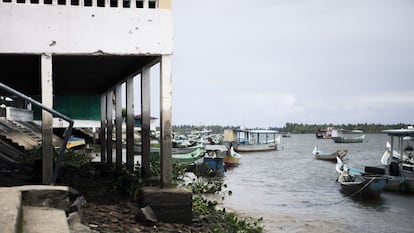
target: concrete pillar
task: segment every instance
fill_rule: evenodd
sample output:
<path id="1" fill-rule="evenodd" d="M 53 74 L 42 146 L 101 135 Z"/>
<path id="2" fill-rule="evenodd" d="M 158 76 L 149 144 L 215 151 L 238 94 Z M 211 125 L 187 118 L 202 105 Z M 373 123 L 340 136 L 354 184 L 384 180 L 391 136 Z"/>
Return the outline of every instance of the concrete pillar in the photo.
<path id="1" fill-rule="evenodd" d="M 42 184 L 50 184 L 53 176 L 53 117 L 51 113 L 42 110 L 42 167 L 43 165 L 42 174 Z M 53 108 L 53 93 L 52 70 L 52 56 L 43 54 L 41 57 L 41 88 L 42 104 L 47 107 Z"/>
<path id="2" fill-rule="evenodd" d="M 149 0 L 143 0 L 143 8 L 145 9 L 149 8 Z"/>
<path id="3" fill-rule="evenodd" d="M 116 86 L 115 93 L 115 110 L 116 130 L 116 169 L 121 169 L 122 165 L 122 120 L 123 122 L 122 115 L 122 88 L 121 84 L 117 84 Z"/>
<path id="4" fill-rule="evenodd" d="M 100 146 L 101 158 L 101 162 L 105 162 L 106 160 L 106 130 L 107 126 L 106 122 L 106 111 L 107 113 L 106 106 L 107 106 L 106 103 L 107 96 L 106 98 L 107 93 L 106 92 L 101 95 L 101 125 L 99 134 L 100 140 Z"/>
<path id="5" fill-rule="evenodd" d="M 160 107 L 161 147 L 161 184 L 161 188 L 165 188 L 172 185 L 172 113 L 172 55 L 164 55 L 161 57 L 160 72 Z"/>
<path id="6" fill-rule="evenodd" d="M 127 112 L 126 121 L 126 143 L 127 141 L 126 149 L 127 155 L 126 160 L 127 168 L 129 171 L 133 171 L 134 167 L 134 128 L 135 124 L 134 115 L 134 77 L 131 77 L 127 79 L 126 84 L 126 108 Z"/>
<path id="7" fill-rule="evenodd" d="M 107 130 L 107 160 L 106 160 L 108 164 L 112 164 L 113 162 L 112 154 L 113 146 L 112 138 L 113 130 L 113 89 L 111 89 L 107 91 L 106 98 L 106 110 Z"/>
<path id="8" fill-rule="evenodd" d="M 148 178 L 151 176 L 150 171 L 150 120 L 151 116 L 150 105 L 151 104 L 150 99 L 150 67 L 145 66 L 142 70 L 141 77 L 141 139 L 142 149 L 141 153 L 142 163 L 141 176 L 144 178 Z"/>

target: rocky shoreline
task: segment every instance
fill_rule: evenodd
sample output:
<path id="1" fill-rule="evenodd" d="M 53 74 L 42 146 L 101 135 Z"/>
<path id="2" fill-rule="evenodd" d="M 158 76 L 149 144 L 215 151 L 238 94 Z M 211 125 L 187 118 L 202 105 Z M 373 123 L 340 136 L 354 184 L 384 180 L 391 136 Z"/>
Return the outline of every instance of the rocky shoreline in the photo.
<path id="1" fill-rule="evenodd" d="M 177 232 L 198 233 L 204 232 L 208 233 L 217 232 L 240 232 L 234 229 L 241 229 L 245 232 L 262 232 L 261 227 L 256 225 L 259 222 L 253 221 L 251 226 L 249 220 L 242 219 L 233 214 L 225 213 L 224 211 L 216 210 L 214 203 L 199 197 L 193 195 L 193 215 L 191 225 L 158 222 L 156 221 L 144 221 L 140 218 L 141 208 L 131 195 L 127 190 L 131 191 L 131 184 L 130 176 L 125 173 L 111 170 L 107 165 L 98 164 L 86 164 L 81 167 L 72 167 L 68 166 L 61 169 L 61 175 L 58 184 L 71 187 L 78 191 L 77 195 L 83 197 L 86 202 L 81 205 L 76 212 L 69 214 L 68 219 L 69 224 L 72 233 L 108 233 L 119 232 L 125 233 L 148 232 Z M 33 178 L 38 177 L 31 169 L 25 169 L 20 168 L 4 170 L 0 177 L 1 187 L 32 184 L 38 184 L 39 180 Z"/>
<path id="2" fill-rule="evenodd" d="M 98 203 L 90 202 L 81 208 L 81 214 L 82 224 L 90 228 L 92 232 L 107 233 L 119 232 L 126 233 L 151 232 L 207 232 L 204 226 L 197 224 L 199 226 L 189 226 L 181 224 L 163 223 L 158 222 L 150 225 L 146 224 L 144 225 L 136 221 L 136 215 L 138 211 L 134 204 L 125 199 L 125 200 L 120 199 L 118 200 L 112 200 L 107 203 Z"/>

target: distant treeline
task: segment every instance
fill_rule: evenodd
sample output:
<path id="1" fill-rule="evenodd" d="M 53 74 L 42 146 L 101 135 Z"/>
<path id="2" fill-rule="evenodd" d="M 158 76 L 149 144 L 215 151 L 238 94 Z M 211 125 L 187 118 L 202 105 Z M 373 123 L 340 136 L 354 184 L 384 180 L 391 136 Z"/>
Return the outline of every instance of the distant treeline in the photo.
<path id="1" fill-rule="evenodd" d="M 390 124 L 386 125 L 382 124 L 370 124 L 366 123 L 362 124 L 341 124 L 337 125 L 331 124 L 320 124 L 322 125 L 314 124 L 309 124 L 291 123 L 287 123 L 281 130 L 285 132 L 296 133 L 315 133 L 320 129 L 324 129 L 330 127 L 338 129 L 346 129 L 350 130 L 355 129 L 362 130 L 366 133 L 381 133 L 382 130 L 390 129 L 394 129 L 407 128 L 410 124 L 398 123 L 400 124 Z"/>
<path id="2" fill-rule="evenodd" d="M 175 132 L 179 134 L 187 134 L 193 131 L 211 130 L 213 134 L 222 134 L 224 131 L 224 129 L 234 129 L 238 128 L 234 126 L 230 126 L 210 125 L 204 125 L 200 126 L 190 125 L 173 125 L 172 128 L 173 132 Z"/>
<path id="3" fill-rule="evenodd" d="M 396 124 L 370 124 L 366 123 L 360 124 L 313 124 L 291 123 L 286 123 L 285 127 L 272 127 L 269 129 L 276 130 L 283 132 L 289 132 L 293 134 L 297 134 L 314 133 L 320 129 L 324 129 L 330 127 L 338 129 L 350 129 L 348 130 L 357 129 L 362 130 L 366 133 L 381 133 L 382 130 L 390 129 L 394 129 L 407 128 L 408 126 L 414 124 L 406 124 L 402 123 Z M 187 134 L 193 131 L 201 131 L 205 129 L 213 131 L 211 133 L 219 134 L 224 132 L 224 129 L 236 129 L 240 127 L 234 126 L 206 125 L 199 126 L 191 125 L 174 125 L 172 128 L 173 132 L 176 132 L 180 134 Z"/>

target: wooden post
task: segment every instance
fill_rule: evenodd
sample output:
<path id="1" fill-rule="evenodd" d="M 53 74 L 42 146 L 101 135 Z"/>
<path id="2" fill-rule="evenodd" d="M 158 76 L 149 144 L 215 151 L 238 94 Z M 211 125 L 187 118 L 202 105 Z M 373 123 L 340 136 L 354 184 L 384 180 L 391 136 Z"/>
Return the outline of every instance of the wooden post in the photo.
<path id="1" fill-rule="evenodd" d="M 141 75 L 141 140 L 142 148 L 141 153 L 142 167 L 141 174 L 142 178 L 147 178 L 151 176 L 150 171 L 150 120 L 151 116 L 150 105 L 151 104 L 150 97 L 150 67 L 143 67 Z"/>
<path id="2" fill-rule="evenodd" d="M 168 187 L 172 185 L 172 113 L 172 55 L 164 55 L 161 57 L 160 72 L 160 102 L 161 140 L 161 165 L 161 188 Z"/>
<path id="3" fill-rule="evenodd" d="M 52 114 L 43 110 L 42 113 L 42 177 L 42 184 L 50 184 L 53 174 L 53 118 Z M 52 56 L 43 54 L 41 57 L 41 78 L 42 104 L 47 107 L 53 108 L 53 92 L 52 69 Z"/>

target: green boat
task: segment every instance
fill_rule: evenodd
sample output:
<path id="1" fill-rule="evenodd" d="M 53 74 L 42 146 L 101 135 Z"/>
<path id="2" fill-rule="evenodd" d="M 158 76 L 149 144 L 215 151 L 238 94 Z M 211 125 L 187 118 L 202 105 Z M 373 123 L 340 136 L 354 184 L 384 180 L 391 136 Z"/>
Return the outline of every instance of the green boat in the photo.
<path id="1" fill-rule="evenodd" d="M 187 153 L 180 153 L 174 154 L 172 155 L 173 161 L 179 163 L 180 165 L 187 166 L 193 165 L 197 160 L 203 157 L 205 153 L 205 149 L 203 148 L 197 148 L 197 149 L 191 152 Z"/>
<path id="2" fill-rule="evenodd" d="M 205 153 L 205 151 L 204 147 L 199 147 L 187 153 L 183 153 L 179 151 L 174 151 L 173 149 L 172 159 L 173 157 L 173 162 L 177 162 L 179 164 L 183 166 L 190 166 L 194 164 L 194 162 L 203 157 Z M 159 160 L 160 156 L 160 150 L 151 150 L 150 156 L 151 160 Z"/>

